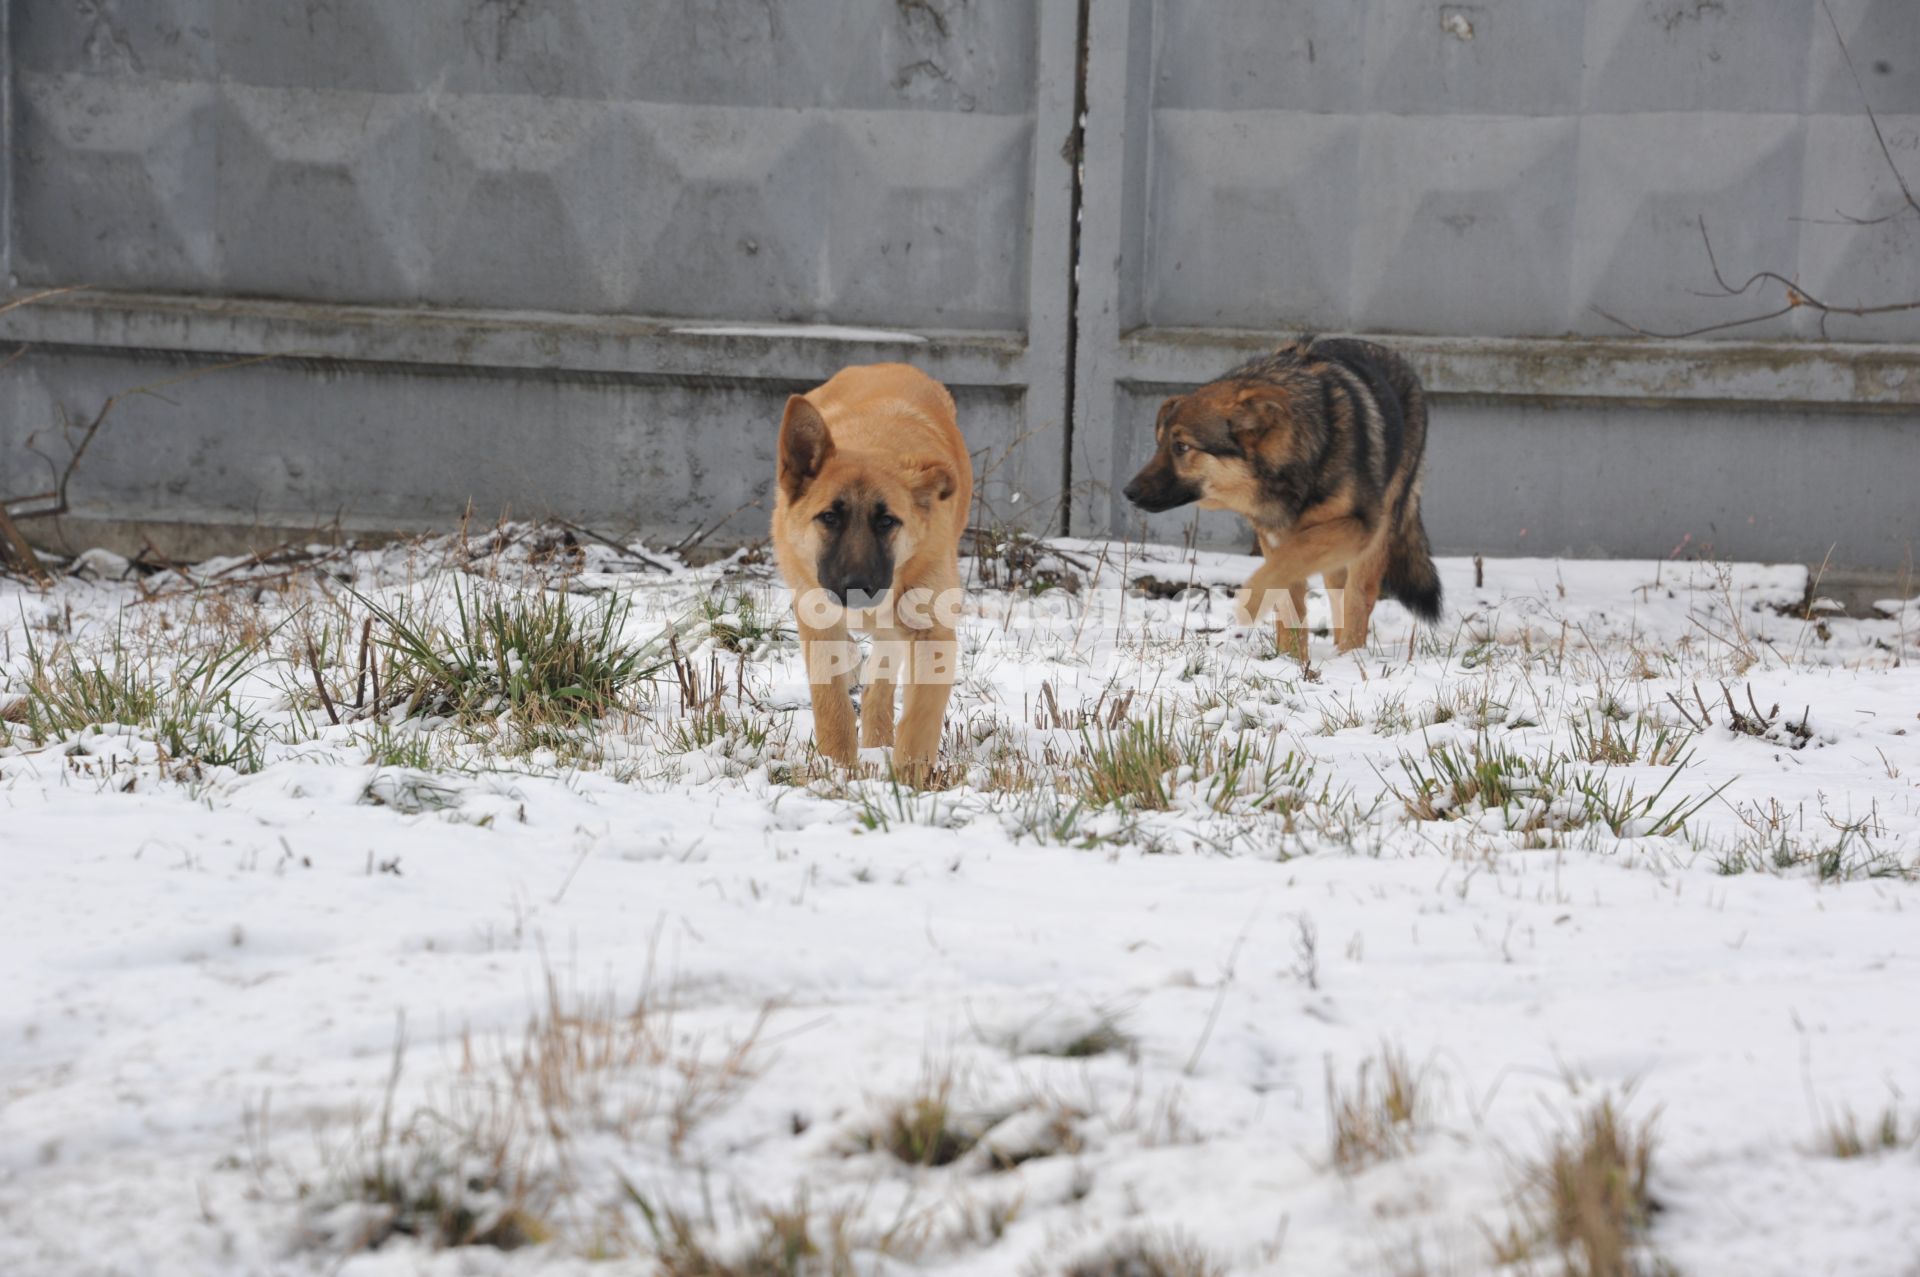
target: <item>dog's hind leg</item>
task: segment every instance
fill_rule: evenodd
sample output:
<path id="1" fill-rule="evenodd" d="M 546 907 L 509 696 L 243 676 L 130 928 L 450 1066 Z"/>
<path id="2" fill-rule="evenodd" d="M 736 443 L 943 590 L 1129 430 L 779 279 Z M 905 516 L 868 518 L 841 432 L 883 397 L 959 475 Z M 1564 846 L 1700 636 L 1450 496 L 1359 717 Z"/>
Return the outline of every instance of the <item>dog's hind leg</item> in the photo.
<path id="1" fill-rule="evenodd" d="M 1352 651 L 1367 644 L 1367 626 L 1373 625 L 1373 608 L 1380 600 L 1380 578 L 1386 577 L 1386 545 L 1382 545 L 1348 571 L 1348 589 L 1344 598 L 1346 627 L 1340 634 L 1339 651 Z"/>
<path id="2" fill-rule="evenodd" d="M 815 719 L 815 741 L 817 753 L 849 767 L 856 761 L 855 720 L 851 693 L 857 662 L 857 647 L 850 637 L 844 621 L 825 628 L 810 627 L 796 618 Z"/>
<path id="3" fill-rule="evenodd" d="M 1384 542 L 1342 572 L 1344 590 L 1335 601 L 1335 632 L 1337 649 L 1344 653 L 1363 647 L 1367 640 L 1371 614 L 1379 598 L 1382 579 L 1386 570 L 1386 547 Z M 1330 588 L 1333 584 L 1333 574 L 1327 576 Z"/>
<path id="4" fill-rule="evenodd" d="M 1322 574 L 1331 614 L 1331 627 L 1338 650 L 1345 651 L 1344 647 L 1339 646 L 1344 640 L 1347 613 L 1346 608 L 1348 602 L 1349 566 L 1328 569 Z"/>
<path id="5" fill-rule="evenodd" d="M 1310 632 L 1306 623 L 1306 602 L 1307 586 L 1303 579 L 1290 584 L 1287 590 L 1287 604 L 1276 610 L 1275 623 L 1276 646 L 1281 651 L 1290 653 L 1304 665 L 1308 662 Z"/>

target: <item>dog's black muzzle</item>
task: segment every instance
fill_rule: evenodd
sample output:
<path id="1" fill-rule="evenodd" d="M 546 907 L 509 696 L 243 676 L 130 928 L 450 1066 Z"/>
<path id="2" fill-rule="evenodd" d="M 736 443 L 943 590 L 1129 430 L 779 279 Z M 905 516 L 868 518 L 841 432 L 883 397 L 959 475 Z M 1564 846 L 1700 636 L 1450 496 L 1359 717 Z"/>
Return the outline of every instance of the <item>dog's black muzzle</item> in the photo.
<path id="1" fill-rule="evenodd" d="M 878 607 L 883 604 L 890 590 L 891 582 L 883 579 L 876 580 L 823 581 L 822 586 L 837 603 L 844 607 L 855 610 L 863 610 Z"/>
<path id="2" fill-rule="evenodd" d="M 1160 467 L 1150 465 L 1125 486 L 1122 493 L 1131 503 L 1149 513 L 1159 513 L 1190 503 L 1198 498 L 1198 491 Z"/>

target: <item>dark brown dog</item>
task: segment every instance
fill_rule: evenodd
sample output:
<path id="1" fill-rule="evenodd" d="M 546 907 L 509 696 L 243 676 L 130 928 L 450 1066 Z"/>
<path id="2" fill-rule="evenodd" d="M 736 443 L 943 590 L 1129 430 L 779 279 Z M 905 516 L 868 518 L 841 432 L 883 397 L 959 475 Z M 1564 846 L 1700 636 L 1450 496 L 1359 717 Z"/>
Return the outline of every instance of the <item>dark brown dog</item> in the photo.
<path id="1" fill-rule="evenodd" d="M 1364 645 L 1371 613 L 1383 591 L 1429 623 L 1440 614 L 1441 589 L 1420 515 L 1422 467 L 1427 425 L 1425 396 L 1415 373 L 1398 355 L 1360 340 L 1303 337 L 1161 406 L 1156 423 L 1156 455 L 1124 489 L 1129 501 L 1152 513 L 1191 503 L 1241 513 L 1254 525 L 1265 561 L 1236 598 L 1237 620 L 1248 625 L 1286 598 L 1276 629 L 1279 642 L 1305 660 L 1308 634 L 1302 623 L 1307 577 L 1322 574 L 1334 602 L 1336 644 L 1342 652 Z"/>

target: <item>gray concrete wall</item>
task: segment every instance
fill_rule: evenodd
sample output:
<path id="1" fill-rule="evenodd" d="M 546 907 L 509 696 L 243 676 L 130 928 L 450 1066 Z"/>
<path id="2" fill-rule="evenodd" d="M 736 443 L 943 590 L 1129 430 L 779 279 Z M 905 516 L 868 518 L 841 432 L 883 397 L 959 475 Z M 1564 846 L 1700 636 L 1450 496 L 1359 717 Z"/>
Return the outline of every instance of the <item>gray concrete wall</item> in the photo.
<path id="1" fill-rule="evenodd" d="M 0 337 L 30 348 L 0 374 L 0 496 L 40 491 L 64 420 L 89 419 L 108 395 L 248 355 L 276 358 L 122 401 L 73 486 L 75 541 L 118 525 L 204 549 L 222 528 L 413 530 L 475 515 L 555 513 L 674 541 L 766 494 L 779 401 L 850 362 L 905 358 L 953 384 L 987 480 L 983 516 L 1054 526 L 1064 496 L 1074 532 L 1186 536 L 1187 519 L 1142 520 L 1115 494 L 1140 459 L 1156 401 L 1297 330 L 1368 333 L 1405 349 L 1435 391 L 1429 519 L 1443 550 L 1664 555 L 1680 545 L 1732 555 L 1898 568 L 1920 538 L 1915 439 L 1920 432 L 1920 310 L 1820 323 L 1811 309 L 1677 343 L 1627 335 L 1602 310 L 1661 333 L 1713 324 L 1777 304 L 1716 296 L 1697 227 L 1704 217 L 1727 275 L 1774 268 L 1836 303 L 1920 299 L 1920 237 L 1860 104 L 1871 100 L 1894 158 L 1920 182 L 1920 7 L 1909 0 L 1831 0 L 1862 81 L 1857 87 L 1820 6 L 1800 0 L 1495 0 L 1437 6 L 1422 0 L 1092 0 L 1083 18 L 1076 0 L 710 0 L 684 6 L 581 0 L 263 5 L 247 0 L 17 0 L 4 9 L 4 257 L 13 287 L 89 286 L 0 316 Z M 1077 213 L 1072 140 L 1083 51 L 1087 115 Z M 1202 543 L 1243 544 L 1232 520 L 1204 517 Z M 745 509 L 715 541 L 756 536 L 766 512 Z"/>
<path id="2" fill-rule="evenodd" d="M 1061 148 L 1071 130 L 1077 46 L 1074 0 L 991 6 L 957 0 L 709 0 L 683 7 L 612 0 L 286 4 L 232 0 L 21 0 L 10 7 L 9 270 L 15 289 L 82 284 L 87 290 L 0 315 L 0 337 L 31 345 L 0 377 L 0 496 L 39 492 L 64 419 L 89 419 L 108 395 L 251 354 L 278 358 L 120 402 L 72 486 L 73 516 L 37 533 L 85 540 L 123 525 L 205 546 L 218 527 L 442 528 L 471 503 L 478 518 L 553 512 L 674 541 L 766 493 L 781 402 L 847 363 L 906 358 L 953 384 L 991 511 L 1052 511 L 1065 485 L 1071 167 Z M 735 542 L 761 534 L 767 514 L 750 508 L 715 535 Z"/>

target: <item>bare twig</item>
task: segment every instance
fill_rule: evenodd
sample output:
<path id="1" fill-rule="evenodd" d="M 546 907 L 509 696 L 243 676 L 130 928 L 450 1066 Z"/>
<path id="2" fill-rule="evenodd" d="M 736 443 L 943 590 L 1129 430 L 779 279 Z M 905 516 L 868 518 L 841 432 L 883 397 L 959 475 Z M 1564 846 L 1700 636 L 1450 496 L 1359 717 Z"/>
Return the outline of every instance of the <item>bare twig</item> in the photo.
<path id="1" fill-rule="evenodd" d="M 308 639 L 305 645 L 305 652 L 321 704 L 333 725 L 339 725 L 340 719 L 324 682 L 318 657 L 312 641 Z"/>
<path id="2" fill-rule="evenodd" d="M 693 533 L 672 548 L 672 553 L 677 557 L 683 558 L 694 549 L 701 545 L 715 532 L 745 510 L 752 508 L 759 508 L 762 504 L 761 499 L 756 497 L 738 506 L 727 514 L 705 528 Z"/>
<path id="3" fill-rule="evenodd" d="M 579 536 L 583 536 L 619 553 L 632 558 L 647 567 L 669 573 L 673 571 L 671 566 L 654 559 L 644 553 L 571 521 L 556 517 L 552 521 L 557 525 Z"/>
<path id="4" fill-rule="evenodd" d="M 1214 998 L 1198 1039 L 1183 1071 L 1188 1076 L 1194 1075 L 1219 1017 L 1227 994 L 1233 983 L 1239 954 L 1258 916 L 1258 909 L 1249 917 L 1230 949 Z"/>
<path id="5" fill-rule="evenodd" d="M 267 551 L 253 550 L 247 559 L 230 564 L 211 574 L 216 579 L 256 567 L 275 566 L 289 563 L 309 561 L 317 557 L 305 549 L 294 549 L 291 541 L 284 541 Z"/>
<path id="6" fill-rule="evenodd" d="M 197 588 L 199 584 L 187 570 L 166 556 L 154 543 L 150 537 L 143 537 L 143 549 L 139 560 L 156 564 L 178 576 L 190 586 Z"/>
<path id="7" fill-rule="evenodd" d="M 4 314 L 14 309 L 60 295 L 82 290 L 90 286 L 82 284 L 48 289 L 11 300 L 0 305 L 0 314 Z"/>
<path id="8" fill-rule="evenodd" d="M 1827 337 L 1827 321 L 1833 316 L 1866 317 L 1920 310 L 1920 299 L 1884 304 L 1855 306 L 1825 301 L 1812 295 L 1796 281 L 1772 270 L 1757 271 L 1736 288 L 1721 273 L 1703 217 L 1698 220 L 1709 263 L 1719 293 L 1701 296 L 1738 297 L 1763 284 L 1779 284 L 1785 292 L 1785 304 L 1761 313 L 1672 333 L 1642 328 L 1596 305 L 1590 308 L 1604 319 L 1639 336 L 1661 339 L 1686 339 L 1767 322 L 1803 308 L 1817 313 L 1820 336 Z M 1840 217 L 1842 222 L 1860 226 L 1882 224 L 1910 214 L 1920 215 L 1920 202 L 1895 160 L 1828 0 L 1820 1 L 1854 84 L 1877 145 L 1900 192 L 1904 207 L 1877 218 Z"/>
<path id="9" fill-rule="evenodd" d="M 50 491 L 12 499 L 0 503 L 8 506 L 8 513 L 18 517 L 46 517 L 67 514 L 70 509 L 67 492 L 72 476 L 110 413 L 121 400 L 139 395 L 150 395 L 163 398 L 158 392 L 203 376 L 281 357 L 277 354 L 264 354 L 195 369 L 181 375 L 116 393 L 108 398 L 85 429 L 64 468 L 58 471 L 56 483 Z M 17 506 L 30 501 L 51 501 L 50 505 L 21 511 Z M 3 310 L 35 298 L 27 298 L 0 308 Z"/>
<path id="10" fill-rule="evenodd" d="M 221 573 L 178 589 L 158 590 L 144 594 L 139 601 L 143 604 L 184 597 L 203 597 L 210 591 L 218 590 L 239 591 L 244 590 L 261 591 L 284 584 L 307 575 L 315 569 L 316 564 L 305 564 L 282 571 L 260 576 L 221 579 Z"/>
<path id="11" fill-rule="evenodd" d="M 368 665 L 369 661 L 372 618 L 368 617 L 363 622 L 357 665 L 355 709 L 364 709 Z"/>
<path id="12" fill-rule="evenodd" d="M 31 546 L 7 513 L 4 504 L 0 504 L 0 563 L 12 563 L 44 585 L 51 584 L 51 579 Z"/>
<path id="13" fill-rule="evenodd" d="M 1679 713 L 1690 729 L 1703 732 L 1712 726 L 1711 714 L 1696 684 L 1692 688 L 1698 712 L 1698 717 L 1682 702 L 1674 692 L 1667 692 L 1667 698 Z"/>
<path id="14" fill-rule="evenodd" d="M 1746 326 L 1777 318 L 1803 308 L 1819 313 L 1822 337 L 1826 335 L 1826 320 L 1832 315 L 1862 317 L 1916 310 L 1920 310 L 1920 299 L 1870 306 L 1850 306 L 1827 302 L 1810 294 L 1794 280 L 1770 270 L 1757 271 L 1737 287 L 1727 281 L 1719 268 L 1703 216 L 1698 221 L 1711 270 L 1720 292 L 1702 296 L 1739 297 L 1763 283 L 1778 283 L 1786 291 L 1786 304 L 1770 311 L 1682 331 L 1668 332 L 1647 329 L 1631 323 L 1597 306 L 1591 308 L 1603 318 L 1638 335 L 1663 339 L 1683 339 Z"/>
<path id="15" fill-rule="evenodd" d="M 14 564 L 43 585 L 51 584 L 51 578 L 30 544 L 14 522 L 4 502 L 0 500 L 0 564 Z M 45 290 L 14 299 L 0 305 L 0 314 L 52 297 L 74 291 L 84 284 Z M 24 342 L 0 363 L 0 370 L 10 366 L 24 356 L 29 347 Z"/>
<path id="16" fill-rule="evenodd" d="M 1317 947 L 1317 929 L 1309 916 L 1303 913 L 1296 920 L 1296 933 L 1294 947 L 1296 958 L 1294 974 L 1305 983 L 1310 990 L 1319 991 L 1319 969 Z"/>
<path id="17" fill-rule="evenodd" d="M 1875 139 L 1903 197 L 1906 209 L 1874 219 L 1846 219 L 1860 225 L 1870 225 L 1891 220 L 1909 211 L 1920 215 L 1920 204 L 1896 163 L 1866 93 L 1864 85 L 1838 26 L 1837 21 L 1828 0 L 1822 0 L 1822 6 L 1871 126 Z"/>

